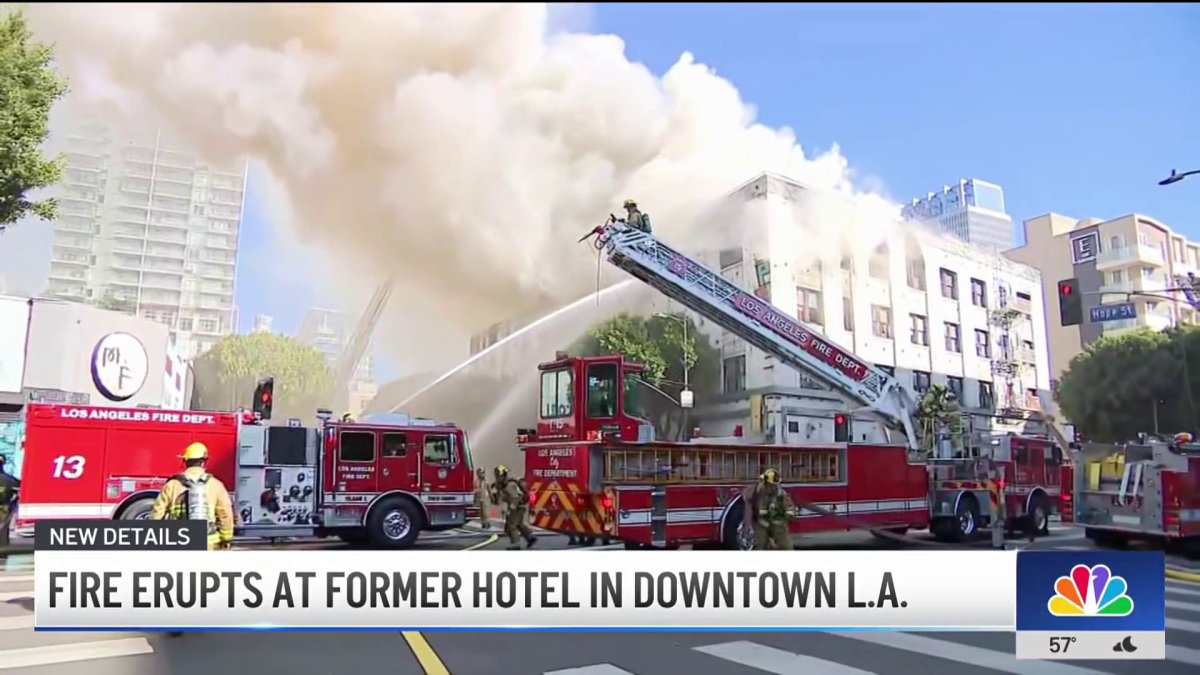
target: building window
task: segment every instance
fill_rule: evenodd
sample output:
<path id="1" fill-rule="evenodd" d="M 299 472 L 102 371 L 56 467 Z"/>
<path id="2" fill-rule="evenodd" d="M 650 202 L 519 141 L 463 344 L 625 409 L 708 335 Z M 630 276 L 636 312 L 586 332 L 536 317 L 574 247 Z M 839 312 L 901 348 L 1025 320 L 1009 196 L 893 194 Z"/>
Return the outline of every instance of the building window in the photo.
<path id="1" fill-rule="evenodd" d="M 851 297 L 843 297 L 843 326 L 846 331 L 853 332 L 854 328 L 853 303 Z"/>
<path id="2" fill-rule="evenodd" d="M 1110 238 L 1110 250 L 1116 250 L 1124 247 L 1124 239 L 1122 235 L 1115 235 Z"/>
<path id="3" fill-rule="evenodd" d="M 746 387 L 746 358 L 744 354 L 723 359 L 722 364 L 722 391 L 725 393 L 733 393 L 745 391 Z"/>
<path id="4" fill-rule="evenodd" d="M 960 327 L 956 324 L 947 322 L 945 324 L 945 347 L 948 352 L 957 353 L 961 353 L 961 344 Z"/>
<path id="5" fill-rule="evenodd" d="M 895 367 L 880 364 L 876 364 L 875 367 L 886 374 L 891 377 L 895 376 Z"/>
<path id="6" fill-rule="evenodd" d="M 846 256 L 841 258 L 840 266 L 842 270 L 848 271 L 852 271 L 852 260 L 850 256 Z"/>
<path id="7" fill-rule="evenodd" d="M 217 322 L 213 319 L 201 319 L 199 322 L 199 331 L 205 333 L 217 333 Z"/>
<path id="8" fill-rule="evenodd" d="M 1116 270 L 1109 273 L 1109 280 L 1111 284 L 1120 284 L 1124 282 L 1124 270 Z"/>
<path id="9" fill-rule="evenodd" d="M 922 291 L 926 290 L 925 277 L 925 269 L 924 262 L 919 259 L 914 261 L 908 261 L 906 267 L 907 284 L 911 288 Z"/>
<path id="10" fill-rule="evenodd" d="M 889 339 L 893 339 L 891 327 L 892 323 L 891 310 L 889 307 L 873 305 L 871 309 L 872 313 L 872 331 L 874 336 Z"/>
<path id="11" fill-rule="evenodd" d="M 797 311 L 798 318 L 804 322 L 817 325 L 824 325 L 821 307 L 821 296 L 820 292 L 801 287 L 797 287 L 797 296 L 798 300 Z"/>
<path id="12" fill-rule="evenodd" d="M 189 332 L 192 330 L 193 322 L 191 318 L 180 318 L 178 325 L 178 331 Z"/>
<path id="13" fill-rule="evenodd" d="M 975 330 L 975 351 L 978 357 L 985 358 L 991 358 L 991 353 L 989 335 L 987 331 L 979 330 Z"/>
<path id="14" fill-rule="evenodd" d="M 988 306 L 986 285 L 984 281 L 972 278 L 971 281 L 972 304 L 979 307 L 985 308 Z"/>
<path id="15" fill-rule="evenodd" d="M 988 382 L 980 381 L 978 392 L 978 407 L 985 410 L 991 410 L 994 406 L 994 395 L 992 383 Z"/>
<path id="16" fill-rule="evenodd" d="M 958 400 L 962 401 L 964 383 L 963 378 L 952 376 L 947 376 L 947 390 Z"/>
<path id="17" fill-rule="evenodd" d="M 940 279 L 942 296 L 954 300 L 958 300 L 957 273 L 943 268 L 940 271 Z"/>
<path id="18" fill-rule="evenodd" d="M 931 379 L 931 375 L 929 372 L 921 371 L 913 371 L 913 388 L 915 392 L 922 393 L 926 391 L 930 388 Z"/>
<path id="19" fill-rule="evenodd" d="M 875 279 L 886 281 L 890 281 L 889 276 L 887 252 L 886 245 L 881 245 L 871 256 L 868 264 L 869 270 L 869 276 Z"/>
<path id="20" fill-rule="evenodd" d="M 910 314 L 910 340 L 913 344 L 923 346 L 928 346 L 928 329 L 926 317 L 915 314 Z"/>

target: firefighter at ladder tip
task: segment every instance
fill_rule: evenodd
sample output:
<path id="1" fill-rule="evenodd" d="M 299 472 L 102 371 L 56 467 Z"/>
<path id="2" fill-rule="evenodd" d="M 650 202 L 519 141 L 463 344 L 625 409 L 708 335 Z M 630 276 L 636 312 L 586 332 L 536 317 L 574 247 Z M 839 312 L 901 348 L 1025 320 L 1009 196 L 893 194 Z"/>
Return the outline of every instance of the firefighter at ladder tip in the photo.
<path id="1" fill-rule="evenodd" d="M 627 217 L 622 219 L 617 219 L 618 221 L 648 234 L 652 232 L 649 216 L 640 211 L 636 202 L 634 199 L 625 199 L 623 206 L 627 213 Z"/>
<path id="2" fill-rule="evenodd" d="M 526 548 L 532 547 L 537 541 L 526 521 L 528 510 L 528 494 L 526 488 L 517 480 L 509 476 L 507 467 L 498 464 L 495 468 L 495 489 L 497 501 L 502 507 L 504 522 L 504 531 L 511 543 L 507 550 L 519 550 L 521 537 L 525 538 Z"/>
<path id="3" fill-rule="evenodd" d="M 760 477 L 760 481 L 746 488 L 744 503 L 751 506 L 743 511 L 746 529 L 754 528 L 754 550 L 766 550 L 770 544 L 776 550 L 793 550 L 789 527 L 789 523 L 798 517 L 798 509 L 786 491 L 781 487 L 779 473 L 774 469 L 767 469 Z"/>

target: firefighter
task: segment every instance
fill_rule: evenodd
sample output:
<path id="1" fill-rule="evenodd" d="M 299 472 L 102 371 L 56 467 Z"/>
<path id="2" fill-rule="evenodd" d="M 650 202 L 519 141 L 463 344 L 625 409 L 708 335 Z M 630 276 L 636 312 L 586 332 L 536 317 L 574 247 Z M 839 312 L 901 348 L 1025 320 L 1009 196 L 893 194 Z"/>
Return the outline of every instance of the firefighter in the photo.
<path id="1" fill-rule="evenodd" d="M 17 501 L 20 481 L 12 475 L 8 473 L 5 466 L 6 457 L 0 453 L 0 547 L 7 546 L 9 542 L 9 529 L 13 508 Z"/>
<path id="2" fill-rule="evenodd" d="M 181 457 L 185 467 L 184 471 L 169 478 L 162 488 L 151 510 L 150 519 L 172 519 L 203 520 L 208 521 L 208 546 L 210 550 L 230 547 L 233 538 L 234 518 L 230 495 L 221 481 L 207 472 L 205 468 L 208 457 L 208 449 L 203 443 L 195 442 L 187 447 Z"/>
<path id="3" fill-rule="evenodd" d="M 491 491 L 486 478 L 486 473 L 484 467 L 479 467 L 476 471 L 474 499 L 479 510 L 481 525 L 482 529 L 486 530 L 490 529 L 490 521 L 489 512 L 491 504 Z"/>
<path id="4" fill-rule="evenodd" d="M 766 550 L 771 543 L 776 550 L 793 550 L 788 524 L 798 516 L 797 509 L 791 498 L 781 486 L 778 472 L 774 469 L 767 469 L 760 477 L 760 481 L 750 488 L 747 502 L 751 507 L 745 511 L 748 524 L 752 525 L 754 533 L 754 550 Z"/>
<path id="5" fill-rule="evenodd" d="M 341 421 L 343 423 L 350 423 L 354 421 L 351 413 L 347 411 L 342 414 Z"/>
<path id="6" fill-rule="evenodd" d="M 520 550 L 520 537 L 525 539 L 527 548 L 536 544 L 536 539 L 526 521 L 528 509 L 528 493 L 522 484 L 509 476 L 507 467 L 498 464 L 495 468 L 495 489 L 504 519 L 504 530 L 511 543 L 507 550 Z"/>
<path id="7" fill-rule="evenodd" d="M 627 213 L 627 217 L 619 220 L 631 227 L 649 234 L 651 233 L 651 228 L 649 218 L 640 211 L 635 200 L 631 199 L 625 199 L 623 206 Z"/>

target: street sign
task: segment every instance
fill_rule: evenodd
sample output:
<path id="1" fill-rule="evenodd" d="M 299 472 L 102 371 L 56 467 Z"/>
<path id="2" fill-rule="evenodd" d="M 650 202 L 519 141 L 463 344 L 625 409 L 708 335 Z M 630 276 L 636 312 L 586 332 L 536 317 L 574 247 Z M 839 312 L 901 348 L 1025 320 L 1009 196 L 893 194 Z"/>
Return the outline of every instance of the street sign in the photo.
<path id="1" fill-rule="evenodd" d="M 1094 306 L 1089 309 L 1091 323 L 1123 320 L 1136 318 L 1137 315 L 1134 303 L 1121 303 L 1119 304 Z"/>

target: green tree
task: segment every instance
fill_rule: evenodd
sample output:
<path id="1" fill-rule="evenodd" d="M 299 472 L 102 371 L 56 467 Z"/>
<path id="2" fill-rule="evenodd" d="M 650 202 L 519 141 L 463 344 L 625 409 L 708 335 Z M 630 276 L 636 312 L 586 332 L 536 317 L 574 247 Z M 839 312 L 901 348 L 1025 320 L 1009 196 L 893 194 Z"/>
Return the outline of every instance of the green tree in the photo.
<path id="1" fill-rule="evenodd" d="M 226 336 L 195 361 L 193 407 L 214 410 L 233 410 L 239 408 L 251 408 L 254 390 L 259 378 L 270 376 L 275 378 L 275 398 L 271 419 L 285 419 L 289 417 L 311 420 L 317 408 L 331 406 L 332 376 L 324 356 L 314 348 L 291 337 L 262 332 Z"/>
<path id="2" fill-rule="evenodd" d="M 55 218 L 57 204 L 53 198 L 31 201 L 28 196 L 29 191 L 53 185 L 61 178 L 62 159 L 43 156 L 42 146 L 48 135 L 49 114 L 54 103 L 66 93 L 67 85 L 52 66 L 53 53 L 50 46 L 34 40 L 22 12 L 14 11 L 0 16 L 0 143 L 4 144 L 0 156 L 0 231 L 31 213 L 45 220 Z"/>
<path id="3" fill-rule="evenodd" d="M 720 352 L 707 341 L 694 323 L 681 314 L 646 318 L 627 314 L 621 314 L 589 328 L 586 335 L 566 351 L 577 356 L 592 356 L 618 353 L 646 368 L 642 376 L 654 388 L 643 392 L 642 407 L 662 438 L 680 438 L 684 430 L 684 412 L 670 398 L 678 399 L 683 387 L 684 366 L 686 361 L 689 388 L 694 392 L 696 405 L 711 400 L 720 390 Z M 687 321 L 686 332 L 682 321 Z"/>
<path id="4" fill-rule="evenodd" d="M 1132 440 L 1140 432 L 1159 431 L 1167 433 L 1196 429 L 1198 413 L 1195 402 L 1200 395 L 1196 388 L 1200 381 L 1200 328 L 1189 326 L 1180 329 L 1160 332 L 1144 329 L 1104 337 L 1089 345 L 1071 361 L 1061 378 L 1055 397 L 1065 416 L 1091 440 L 1116 442 Z"/>
<path id="5" fill-rule="evenodd" d="M 133 301 L 123 298 L 118 297 L 109 291 L 99 298 L 92 301 L 91 304 L 101 309 L 130 313 L 136 311 L 136 305 Z"/>

